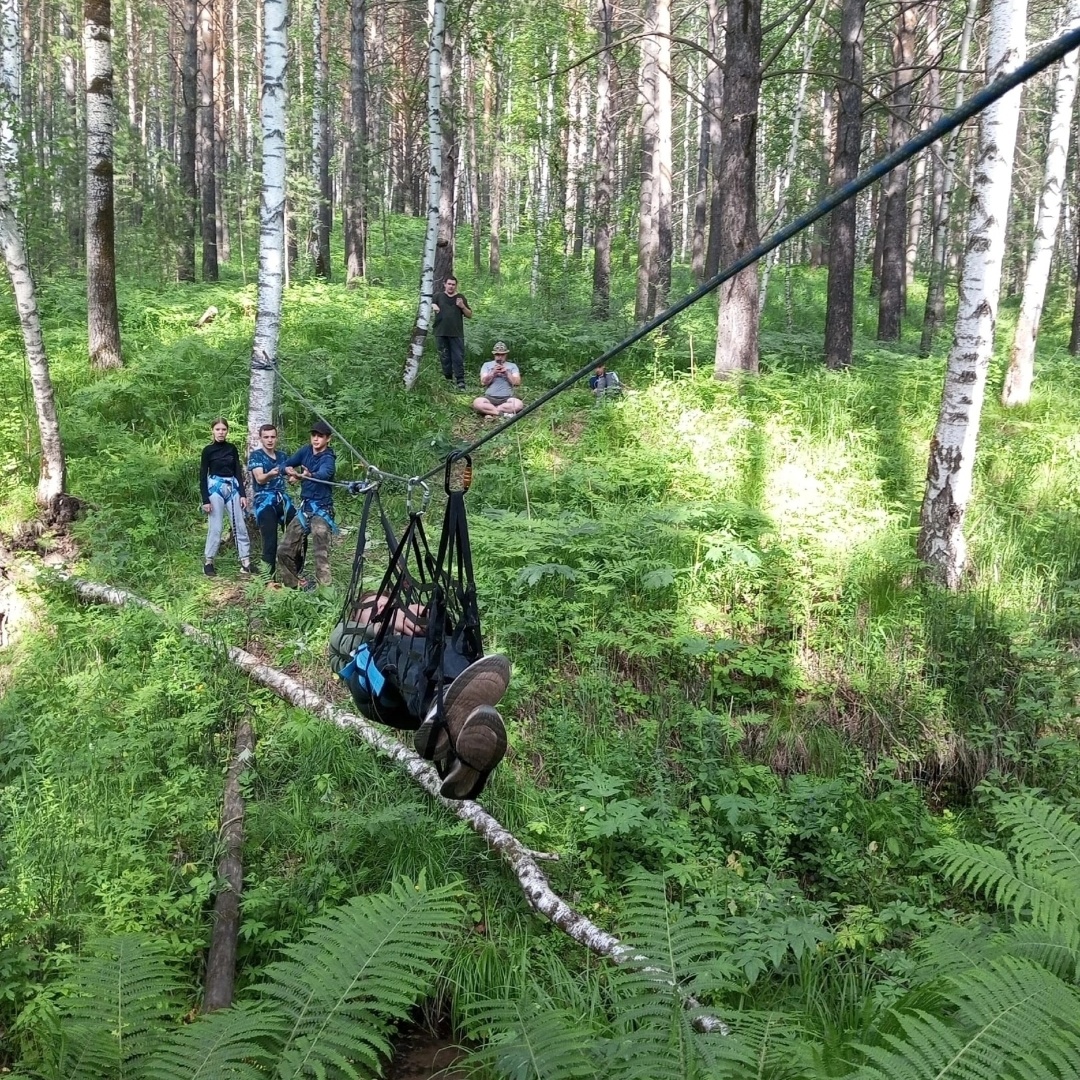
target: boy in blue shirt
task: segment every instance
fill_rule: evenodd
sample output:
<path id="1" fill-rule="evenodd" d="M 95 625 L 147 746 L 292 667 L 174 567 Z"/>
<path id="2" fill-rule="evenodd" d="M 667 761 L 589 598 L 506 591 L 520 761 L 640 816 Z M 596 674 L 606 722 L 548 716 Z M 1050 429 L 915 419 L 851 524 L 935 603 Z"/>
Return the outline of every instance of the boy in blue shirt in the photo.
<path id="1" fill-rule="evenodd" d="M 291 587 L 313 587 L 299 578 L 303 550 L 307 535 L 311 536 L 315 563 L 315 581 L 320 585 L 329 585 L 331 581 L 329 554 L 332 533 L 338 531 L 333 519 L 333 489 L 329 481 L 333 481 L 336 469 L 335 453 L 329 446 L 332 433 L 328 424 L 320 419 L 311 426 L 310 443 L 285 459 L 285 474 L 288 479 L 300 481 L 300 497 L 295 516 L 288 524 L 278 552 L 278 563 L 282 584 Z"/>
<path id="2" fill-rule="evenodd" d="M 285 528 L 295 515 L 296 511 L 286 491 L 285 463 L 287 455 L 277 447 L 278 432 L 274 424 L 263 424 L 259 430 L 260 445 L 249 456 L 248 465 L 253 481 L 252 509 L 262 538 L 262 558 L 267 567 L 266 574 L 269 579 L 275 572 L 279 528 Z"/>

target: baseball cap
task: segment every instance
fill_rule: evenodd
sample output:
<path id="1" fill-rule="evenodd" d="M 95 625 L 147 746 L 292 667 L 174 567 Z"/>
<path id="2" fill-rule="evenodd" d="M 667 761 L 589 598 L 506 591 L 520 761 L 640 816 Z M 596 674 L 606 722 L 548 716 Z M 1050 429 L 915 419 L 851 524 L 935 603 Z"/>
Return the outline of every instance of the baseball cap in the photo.
<path id="1" fill-rule="evenodd" d="M 319 420 L 312 424 L 312 426 L 310 430 L 312 434 L 317 434 L 325 436 L 332 436 L 332 431 L 329 425 L 325 421 Z"/>

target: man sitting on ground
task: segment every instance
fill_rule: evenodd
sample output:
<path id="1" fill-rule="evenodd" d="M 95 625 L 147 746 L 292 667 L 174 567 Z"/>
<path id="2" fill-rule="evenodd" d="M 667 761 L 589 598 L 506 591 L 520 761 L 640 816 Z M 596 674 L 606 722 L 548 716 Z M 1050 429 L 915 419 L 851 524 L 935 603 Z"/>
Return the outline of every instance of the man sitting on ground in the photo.
<path id="1" fill-rule="evenodd" d="M 597 400 L 607 397 L 619 396 L 622 391 L 622 386 L 616 371 L 607 372 L 605 365 L 599 365 L 589 379 L 589 386 Z"/>
<path id="2" fill-rule="evenodd" d="M 517 365 L 507 361 L 508 349 L 504 342 L 498 341 L 493 348 L 493 359 L 482 366 L 480 380 L 485 390 L 484 396 L 476 398 L 473 403 L 473 407 L 477 412 L 490 417 L 509 416 L 518 413 L 524 406 L 523 401 L 515 395 L 515 389 L 520 386 L 521 376 Z"/>

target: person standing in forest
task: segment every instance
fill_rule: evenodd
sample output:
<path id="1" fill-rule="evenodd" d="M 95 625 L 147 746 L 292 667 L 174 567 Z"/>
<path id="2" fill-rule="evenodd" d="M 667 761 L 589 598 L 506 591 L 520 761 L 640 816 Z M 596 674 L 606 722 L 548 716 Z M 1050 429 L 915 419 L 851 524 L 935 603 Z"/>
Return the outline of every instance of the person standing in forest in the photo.
<path id="1" fill-rule="evenodd" d="M 438 353 L 444 376 L 447 380 L 453 380 L 458 391 L 465 391 L 464 354 L 464 338 L 463 319 L 474 316 L 466 298 L 457 291 L 458 283 L 456 277 L 450 276 L 445 280 L 442 291 L 435 294 L 433 301 L 435 316 L 433 329 Z"/>
<path id="2" fill-rule="evenodd" d="M 266 566 L 266 577 L 272 579 L 276 566 L 279 527 L 285 529 L 297 513 L 286 491 L 285 463 L 287 456 L 284 451 L 277 449 L 278 432 L 274 424 L 263 424 L 259 430 L 260 445 L 249 456 L 248 465 L 253 481 L 252 508 L 262 540 L 262 559 Z"/>
<path id="3" fill-rule="evenodd" d="M 238 451 L 235 445 L 227 441 L 229 426 L 225 418 L 217 418 L 212 425 L 213 441 L 203 449 L 200 461 L 200 489 L 203 510 L 209 517 L 208 532 L 204 550 L 204 572 L 208 577 L 216 574 L 215 559 L 221 543 L 223 521 L 227 513 L 237 543 L 241 573 L 250 574 L 254 571 L 250 562 L 250 544 L 243 513 L 247 505 L 242 470 Z"/>
<path id="4" fill-rule="evenodd" d="M 336 472 L 336 457 L 329 445 L 332 432 L 326 421 L 318 420 L 310 428 L 310 443 L 286 458 L 284 463 L 286 478 L 301 481 L 299 506 L 293 519 L 288 524 L 278 552 L 281 583 L 289 587 L 314 588 L 313 584 L 300 579 L 301 554 L 308 534 L 312 537 L 315 563 L 315 583 L 328 586 L 332 580 L 329 560 L 331 537 L 337 528 L 333 520 L 334 507 L 332 482 Z"/>
<path id="5" fill-rule="evenodd" d="M 485 416 L 494 417 L 517 414 L 524 406 L 523 401 L 515 395 L 515 389 L 521 385 L 521 375 L 517 365 L 508 361 L 508 348 L 504 342 L 498 341 L 493 348 L 493 359 L 482 366 L 480 374 L 481 384 L 485 391 L 484 395 L 474 399 L 473 408 Z"/>

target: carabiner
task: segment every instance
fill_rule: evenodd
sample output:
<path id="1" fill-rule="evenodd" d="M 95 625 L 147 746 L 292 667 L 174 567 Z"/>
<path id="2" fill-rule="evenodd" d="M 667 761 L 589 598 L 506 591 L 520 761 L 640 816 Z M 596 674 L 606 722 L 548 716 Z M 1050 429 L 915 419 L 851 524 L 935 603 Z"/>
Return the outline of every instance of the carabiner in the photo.
<path id="1" fill-rule="evenodd" d="M 455 451 L 447 456 L 444 477 L 444 489 L 447 495 L 452 494 L 452 469 L 458 462 L 462 462 L 462 467 L 459 474 L 461 482 L 461 492 L 466 493 L 470 489 L 472 480 L 472 457 L 463 451 Z"/>
<path id="2" fill-rule="evenodd" d="M 406 512 L 410 517 L 416 514 L 421 515 L 427 511 L 431 498 L 431 492 L 428 484 L 418 477 L 408 478 L 406 493 Z M 413 504 L 413 493 L 418 487 L 421 492 L 420 509 L 415 510 Z"/>

